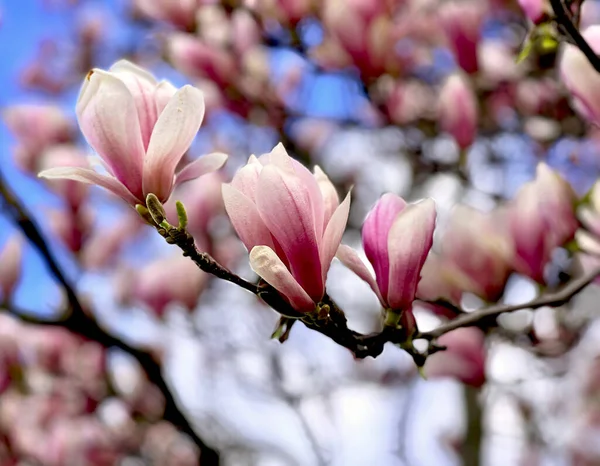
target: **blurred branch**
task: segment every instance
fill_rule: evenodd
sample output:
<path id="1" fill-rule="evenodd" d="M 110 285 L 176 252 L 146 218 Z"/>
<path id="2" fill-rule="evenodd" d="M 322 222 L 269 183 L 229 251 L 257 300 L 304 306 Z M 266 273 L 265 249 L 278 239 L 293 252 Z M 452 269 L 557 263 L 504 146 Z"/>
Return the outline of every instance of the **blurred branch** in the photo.
<path id="1" fill-rule="evenodd" d="M 37 319 L 31 314 L 24 314 L 9 308 L 8 311 L 14 316 L 25 322 L 42 325 L 60 326 L 84 338 L 98 343 L 107 348 L 117 348 L 127 353 L 136 359 L 145 373 L 149 381 L 155 385 L 161 392 L 165 400 L 165 407 L 163 418 L 174 425 L 191 438 L 201 451 L 202 465 L 219 465 L 219 454 L 202 440 L 195 431 L 179 407 L 176 400 L 162 374 L 161 366 L 152 352 L 133 347 L 116 337 L 108 333 L 99 326 L 95 318 L 82 306 L 73 287 L 61 269 L 39 229 L 21 202 L 11 190 L 0 172 L 0 197 L 6 212 L 32 244 L 40 253 L 55 278 L 63 288 L 67 296 L 69 304 L 69 309 L 63 316 L 55 320 Z"/>
<path id="2" fill-rule="evenodd" d="M 600 72 L 600 59 L 588 43 L 583 37 L 576 26 L 572 21 L 570 12 L 563 2 L 563 0 L 549 0 L 554 13 L 556 22 L 561 26 L 565 33 L 575 44 L 582 52 L 596 71 Z"/>
<path id="3" fill-rule="evenodd" d="M 465 313 L 431 331 L 418 334 L 415 338 L 420 338 L 430 340 L 436 339 L 442 335 L 458 328 L 471 326 L 475 326 L 479 323 L 490 318 L 494 318 L 504 313 L 525 309 L 536 309 L 545 306 L 551 306 L 555 307 L 563 305 L 570 301 L 572 297 L 588 285 L 597 277 L 600 275 L 600 266 L 581 277 L 571 281 L 558 291 L 550 293 L 546 293 L 528 302 L 514 305 L 504 305 L 506 304 L 492 306 L 476 311 Z"/>
<path id="4" fill-rule="evenodd" d="M 464 385 L 464 396 L 466 408 L 466 433 L 461 448 L 461 456 L 463 466 L 479 466 L 481 458 L 481 445 L 483 431 L 482 418 L 483 414 L 479 399 L 480 389 Z"/>

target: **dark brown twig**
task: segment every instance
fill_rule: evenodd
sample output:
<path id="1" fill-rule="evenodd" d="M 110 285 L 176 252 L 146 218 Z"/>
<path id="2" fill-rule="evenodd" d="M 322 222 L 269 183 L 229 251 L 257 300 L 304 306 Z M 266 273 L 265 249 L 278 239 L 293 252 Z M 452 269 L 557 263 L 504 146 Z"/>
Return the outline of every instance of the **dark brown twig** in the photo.
<path id="1" fill-rule="evenodd" d="M 562 0 L 549 0 L 555 16 L 555 20 L 562 28 L 566 34 L 582 52 L 596 71 L 600 72 L 600 58 L 583 37 L 576 26 L 571 19 L 569 10 L 567 9 Z"/>

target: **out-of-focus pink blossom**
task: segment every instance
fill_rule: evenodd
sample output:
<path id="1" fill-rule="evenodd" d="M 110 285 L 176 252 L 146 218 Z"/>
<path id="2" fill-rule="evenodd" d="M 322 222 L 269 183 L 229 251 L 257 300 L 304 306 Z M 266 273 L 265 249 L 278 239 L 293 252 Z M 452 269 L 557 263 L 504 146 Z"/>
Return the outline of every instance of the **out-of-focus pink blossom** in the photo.
<path id="1" fill-rule="evenodd" d="M 301 164 L 289 156 L 280 143 L 269 153 L 259 157 L 251 156 L 247 164 L 238 171 L 231 183 L 223 185 L 223 196 L 226 210 L 238 235 L 250 253 L 250 262 L 254 271 L 283 295 L 297 311 L 312 311 L 324 296 L 326 276 L 343 234 L 349 213 L 350 195 L 340 204 L 335 188 L 319 167 L 315 167 L 314 174 Z"/>
<path id="2" fill-rule="evenodd" d="M 273 18 L 285 25 L 289 25 L 294 26 L 304 18 L 314 13 L 315 7 L 319 4 L 314 0 L 257 0 L 254 8 L 262 16 L 269 18 Z"/>
<path id="3" fill-rule="evenodd" d="M 181 201 L 185 207 L 189 217 L 187 229 L 194 238 L 198 247 L 208 240 L 210 224 L 215 217 L 224 212 L 223 198 L 221 192 L 221 186 L 224 180 L 222 175 L 218 173 L 211 173 L 198 180 L 193 180 L 180 187 L 175 193 L 177 199 Z M 167 217 L 173 224 L 177 223 L 177 216 L 175 202 L 171 201 L 165 205 Z"/>
<path id="4" fill-rule="evenodd" d="M 94 231 L 85 243 L 82 253 L 81 258 L 82 263 L 86 268 L 94 270 L 101 269 L 115 263 L 124 245 L 135 237 L 140 231 L 144 224 L 137 215 L 127 215 L 110 224 L 109 228 L 100 228 Z"/>
<path id="5" fill-rule="evenodd" d="M 478 71 L 479 67 L 477 50 L 480 39 L 482 22 L 485 11 L 485 5 L 477 1 L 463 1 L 449 0 L 442 3 L 438 8 L 439 20 L 445 32 L 449 45 L 455 56 L 458 65 L 467 73 L 472 74 Z"/>
<path id="6" fill-rule="evenodd" d="M 390 119 L 398 124 L 406 124 L 411 123 L 423 117 L 435 117 L 435 97 L 430 87 L 417 80 L 396 80 L 387 82 L 382 79 L 378 82 L 381 92 L 388 96 L 386 103 Z"/>
<path id="7" fill-rule="evenodd" d="M 166 50 L 166 57 L 172 64 L 176 68 L 188 76 L 199 78 L 206 78 L 211 80 L 222 86 L 228 85 L 234 82 L 239 76 L 235 75 L 238 69 L 235 56 L 224 49 L 217 48 L 207 43 L 192 35 L 184 33 L 171 34 L 167 39 Z"/>
<path id="8" fill-rule="evenodd" d="M 579 225 L 575 214 L 574 207 L 576 196 L 569 184 L 545 164 L 541 163 L 537 166 L 536 179 L 526 184 L 519 190 L 516 197 L 507 209 L 508 222 L 514 246 L 515 257 L 513 265 L 516 271 L 531 278 L 540 283 L 544 283 L 544 271 L 546 264 L 550 261 L 552 252 L 558 247 L 572 239 Z"/>
<path id="9" fill-rule="evenodd" d="M 0 252 L 0 289 L 2 293 L 2 299 L 6 301 L 10 299 L 20 279 L 21 275 L 23 244 L 21 238 L 17 236 L 11 236 L 2 246 Z"/>
<path id="10" fill-rule="evenodd" d="M 426 301 L 432 301 L 443 300 L 455 305 L 460 305 L 461 298 L 463 292 L 462 285 L 467 279 L 461 273 L 439 254 L 432 252 L 431 251 L 424 264 L 421 274 L 421 279 L 418 285 L 416 297 L 421 300 Z M 461 278 L 457 280 L 457 274 Z"/>
<path id="11" fill-rule="evenodd" d="M 458 145 L 461 149 L 465 149 L 472 144 L 477 134 L 478 114 L 477 100 L 474 92 L 467 77 L 461 74 L 454 74 L 447 78 L 441 90 L 439 98 L 439 124 L 442 130 L 452 135 Z"/>
<path id="12" fill-rule="evenodd" d="M 566 87 L 572 96 L 574 108 L 584 117 L 596 125 L 600 125 L 600 98 L 598 98 L 600 91 L 600 75 L 592 66 L 581 50 L 577 46 L 566 43 L 560 61 L 560 73 L 563 81 Z M 594 25 L 583 31 L 582 35 L 587 42 L 596 53 L 600 53 L 600 25 Z"/>
<path id="13" fill-rule="evenodd" d="M 365 79 L 371 79 L 379 76 L 385 72 L 398 72 L 401 62 L 394 52 L 390 53 L 390 44 L 394 43 L 395 31 L 391 5 L 385 2 L 372 0 L 365 1 L 359 0 L 355 1 L 332 0 L 322 3 L 323 9 L 322 13 L 323 23 L 330 37 L 326 38 L 324 44 L 333 40 L 352 58 L 352 62 L 356 65 Z"/>
<path id="14" fill-rule="evenodd" d="M 424 368 L 425 376 L 429 378 L 448 377 L 455 378 L 468 385 L 480 388 L 485 382 L 485 364 L 486 354 L 484 333 L 475 327 L 466 327 L 454 330 L 445 334 L 438 339 L 439 344 L 448 348 L 446 350 L 435 353 L 427 358 Z"/>
<path id="15" fill-rule="evenodd" d="M 181 256 L 176 256 L 165 259 L 159 259 L 145 266 L 135 276 L 129 290 L 133 299 L 144 304 L 158 316 L 162 317 L 170 304 L 177 304 L 184 306 L 187 310 L 192 311 L 196 306 L 200 296 L 208 281 L 208 275 L 202 271 L 188 258 Z"/>
<path id="16" fill-rule="evenodd" d="M 26 105 L 8 106 L 2 112 L 2 117 L 7 126 L 14 135 L 20 145 L 15 152 L 17 165 L 26 172 L 37 172 L 37 160 L 42 151 L 55 144 L 67 142 L 74 136 L 74 124 L 59 107 L 51 105 Z"/>
<path id="17" fill-rule="evenodd" d="M 505 220 L 500 210 L 486 214 L 475 209 L 460 205 L 453 210 L 449 223 L 442 239 L 442 245 L 441 252 L 446 265 L 453 273 L 445 275 L 457 288 L 473 293 L 487 301 L 495 301 L 501 297 L 512 268 L 513 250 L 510 236 L 504 224 Z"/>
<path id="18" fill-rule="evenodd" d="M 387 193 L 381 198 L 366 218 L 362 231 L 363 246 L 368 259 L 375 271 L 375 279 L 354 250 L 344 245 L 340 246 L 337 256 L 344 264 L 370 285 L 384 307 L 396 310 L 409 310 L 414 300 L 423 265 L 432 245 L 436 216 L 435 204 L 431 198 L 415 204 L 407 205 L 403 199 L 396 195 Z"/>
<path id="19" fill-rule="evenodd" d="M 46 170 L 55 167 L 83 167 L 87 166 L 87 161 L 83 152 L 77 146 L 62 144 L 53 146 L 43 152 L 40 158 L 39 170 Z M 86 198 L 89 190 L 87 185 L 71 180 L 49 179 L 47 183 L 49 187 L 62 197 L 71 209 L 77 210 Z"/>
<path id="20" fill-rule="evenodd" d="M 133 6 L 136 12 L 149 19 L 167 22 L 179 28 L 187 30 L 193 28 L 195 21 L 196 11 L 203 2 L 202 0 L 133 0 Z"/>
<path id="21" fill-rule="evenodd" d="M 69 250 L 75 253 L 79 253 L 84 245 L 93 227 L 93 223 L 94 217 L 92 209 L 86 204 L 82 208 L 75 212 L 72 210 L 51 210 L 47 212 L 47 215 L 51 231 L 56 235 Z"/>
<path id="22" fill-rule="evenodd" d="M 518 0 L 518 2 L 526 16 L 535 24 L 539 22 L 550 9 L 550 7 L 547 0 Z"/>
<path id="23" fill-rule="evenodd" d="M 228 157 L 222 153 L 209 154 L 189 164 L 180 172 L 176 174 L 176 167 L 194 139 L 204 116 L 204 105 L 202 93 L 194 87 L 187 85 L 178 90 L 166 81 L 159 82 L 148 72 L 125 60 L 121 60 L 112 66 L 109 71 L 94 69 L 86 77 L 80 93 L 76 109 L 81 130 L 88 141 L 105 163 L 108 174 L 101 174 L 89 168 L 54 168 L 41 172 L 39 176 L 47 178 L 69 179 L 104 187 L 132 205 L 139 204 L 145 205 L 146 194 L 153 193 L 163 202 L 169 198 L 174 186 L 220 168 Z"/>

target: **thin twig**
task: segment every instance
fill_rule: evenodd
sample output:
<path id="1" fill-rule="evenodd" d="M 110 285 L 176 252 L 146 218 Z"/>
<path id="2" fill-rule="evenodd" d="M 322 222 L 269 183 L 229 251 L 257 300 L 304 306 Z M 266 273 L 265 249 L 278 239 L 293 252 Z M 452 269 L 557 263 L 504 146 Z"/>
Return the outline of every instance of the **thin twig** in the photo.
<path id="1" fill-rule="evenodd" d="M 592 282 L 597 277 L 600 275 L 600 266 L 587 274 L 570 282 L 560 290 L 552 293 L 546 293 L 526 303 L 506 305 L 506 304 L 493 306 L 464 314 L 444 324 L 431 331 L 418 334 L 415 338 L 431 340 L 439 337 L 444 334 L 461 327 L 475 326 L 482 321 L 506 313 L 524 309 L 536 309 L 545 306 L 552 306 L 556 307 L 566 304 L 576 294 Z"/>

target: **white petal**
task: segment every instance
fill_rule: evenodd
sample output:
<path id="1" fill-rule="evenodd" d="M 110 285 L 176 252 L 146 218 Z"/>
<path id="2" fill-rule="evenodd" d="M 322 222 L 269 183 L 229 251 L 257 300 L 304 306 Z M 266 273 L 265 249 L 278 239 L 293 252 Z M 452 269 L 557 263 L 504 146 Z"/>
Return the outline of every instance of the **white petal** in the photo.
<path id="1" fill-rule="evenodd" d="M 253 270 L 267 282 L 288 299 L 293 308 L 301 312 L 309 312 L 314 309 L 315 304 L 306 292 L 293 277 L 281 260 L 272 249 L 266 246 L 255 246 L 250 253 L 250 264 Z"/>
<path id="2" fill-rule="evenodd" d="M 189 148 L 199 129 L 204 116 L 205 109 L 203 95 L 201 91 L 191 86 L 187 85 L 177 91 L 168 103 L 160 115 L 152 133 L 145 160 L 143 178 L 144 194 L 153 193 L 161 200 L 166 200 L 171 192 L 176 168 L 183 155 Z"/>

